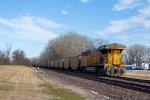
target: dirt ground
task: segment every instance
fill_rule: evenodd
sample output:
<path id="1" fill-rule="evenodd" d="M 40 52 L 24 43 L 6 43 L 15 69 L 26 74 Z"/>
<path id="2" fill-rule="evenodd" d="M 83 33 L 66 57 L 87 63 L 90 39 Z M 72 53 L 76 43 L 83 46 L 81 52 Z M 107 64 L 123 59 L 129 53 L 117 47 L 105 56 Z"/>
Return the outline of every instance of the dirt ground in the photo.
<path id="1" fill-rule="evenodd" d="M 53 95 L 48 94 L 47 92 L 43 91 L 43 88 L 39 86 L 40 84 L 49 83 L 53 85 L 53 84 L 57 86 L 55 83 L 50 80 L 49 80 L 44 76 L 37 71 L 37 69 L 29 67 L 21 66 L 1 66 L 0 64 L 0 100 L 54 100 L 54 99 Z M 79 89 L 77 88 L 74 90 L 78 92 L 78 93 L 83 92 Z"/>
<path id="2" fill-rule="evenodd" d="M 126 70 L 126 75 L 123 77 L 133 78 L 146 80 L 150 80 L 150 70 Z"/>

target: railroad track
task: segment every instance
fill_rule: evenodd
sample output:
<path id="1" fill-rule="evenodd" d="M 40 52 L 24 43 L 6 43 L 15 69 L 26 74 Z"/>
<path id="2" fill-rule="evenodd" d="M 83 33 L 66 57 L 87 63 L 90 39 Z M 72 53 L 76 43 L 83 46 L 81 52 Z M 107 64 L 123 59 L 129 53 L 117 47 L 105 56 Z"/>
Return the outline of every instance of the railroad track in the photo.
<path id="1" fill-rule="evenodd" d="M 118 77 L 114 78 L 116 77 L 107 77 L 101 76 L 90 74 L 84 73 L 74 72 L 62 70 L 50 69 L 51 71 L 56 71 L 54 72 L 62 73 L 64 74 L 73 76 L 86 79 L 91 80 L 98 82 L 107 84 L 120 87 L 122 88 L 129 89 L 136 91 L 145 93 L 150 94 L 150 80 L 145 80 L 135 79 L 122 77 L 116 78 Z M 48 70 L 49 70 L 49 69 L 45 69 Z"/>

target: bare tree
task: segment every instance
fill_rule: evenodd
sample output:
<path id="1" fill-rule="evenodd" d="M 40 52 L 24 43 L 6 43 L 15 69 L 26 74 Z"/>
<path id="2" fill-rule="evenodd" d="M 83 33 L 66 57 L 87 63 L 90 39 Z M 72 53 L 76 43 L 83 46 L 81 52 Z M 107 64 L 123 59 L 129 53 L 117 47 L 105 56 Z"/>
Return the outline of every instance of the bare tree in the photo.
<path id="1" fill-rule="evenodd" d="M 146 52 L 146 54 L 145 57 L 146 55 L 145 60 L 146 63 L 150 63 L 150 47 L 147 47 Z"/>
<path id="2" fill-rule="evenodd" d="M 150 55 L 150 48 L 147 46 L 139 44 L 135 44 L 135 45 L 129 47 L 128 49 L 124 54 L 124 59 L 127 65 L 128 64 L 136 64 L 136 66 L 140 65 L 140 64 L 145 62 L 149 63 Z"/>
<path id="3" fill-rule="evenodd" d="M 3 65 L 5 64 L 5 58 L 6 60 L 5 52 L 0 51 L 0 64 Z"/>
<path id="4" fill-rule="evenodd" d="M 10 57 L 11 49 L 11 45 L 10 44 L 6 44 L 6 52 L 5 50 L 6 58 L 6 64 L 10 64 Z"/>
<path id="5" fill-rule="evenodd" d="M 95 39 L 91 39 L 91 46 L 93 46 L 88 49 L 94 50 L 99 48 L 100 46 L 108 44 L 109 42 L 103 39 L 99 38 Z"/>
<path id="6" fill-rule="evenodd" d="M 85 36 L 83 36 L 73 32 L 69 32 L 65 34 L 60 36 L 53 40 L 50 40 L 44 50 L 39 57 L 41 62 L 49 63 L 48 62 L 48 61 L 55 60 L 59 59 L 66 58 L 74 56 L 81 55 L 83 51 L 89 50 L 93 50 L 94 49 L 99 47 L 97 46 L 100 46 L 105 43 L 102 39 L 91 39 Z"/>
<path id="7" fill-rule="evenodd" d="M 26 59 L 25 52 L 23 50 L 17 49 L 12 53 L 13 64 L 18 65 L 30 65 L 30 61 L 27 57 Z"/>
<path id="8" fill-rule="evenodd" d="M 0 64 L 6 65 L 10 64 L 10 55 L 11 49 L 11 45 L 6 44 L 6 49 L 5 49 L 2 51 L 0 51 Z"/>
<path id="9" fill-rule="evenodd" d="M 46 61 L 54 60 L 59 59 L 65 58 L 73 56 L 80 55 L 82 53 L 83 47 L 86 47 L 87 48 L 90 43 L 87 37 L 79 35 L 80 34 L 76 34 L 72 32 L 70 32 L 65 34 L 61 36 L 60 36 L 57 38 L 53 40 L 49 41 L 48 45 L 46 46 L 44 51 L 43 52 L 42 54 L 41 52 L 40 58 L 41 60 Z"/>

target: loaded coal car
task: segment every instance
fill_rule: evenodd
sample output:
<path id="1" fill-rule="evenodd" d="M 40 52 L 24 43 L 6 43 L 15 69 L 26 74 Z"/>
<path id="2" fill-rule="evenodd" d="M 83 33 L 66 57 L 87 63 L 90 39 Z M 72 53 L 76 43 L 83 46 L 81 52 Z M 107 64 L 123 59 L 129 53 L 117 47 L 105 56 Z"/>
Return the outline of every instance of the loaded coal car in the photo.
<path id="1" fill-rule="evenodd" d="M 55 66 L 54 61 L 51 61 L 51 66 L 49 67 L 54 68 Z"/>
<path id="2" fill-rule="evenodd" d="M 49 66 L 47 67 L 52 68 L 54 67 L 54 63 L 55 62 L 51 61 L 49 62 Z"/>
<path id="3" fill-rule="evenodd" d="M 71 57 L 68 59 L 70 60 L 70 64 L 69 69 L 72 70 L 79 70 L 82 57 L 80 54 L 79 56 Z"/>
<path id="4" fill-rule="evenodd" d="M 48 65 L 45 61 L 45 63 L 41 63 L 39 67 L 46 68 L 48 67 Z"/>
<path id="5" fill-rule="evenodd" d="M 58 60 L 55 60 L 54 63 L 55 66 L 53 67 L 56 69 L 58 69 L 59 65 L 59 64 Z"/>
<path id="6" fill-rule="evenodd" d="M 55 68 L 59 69 L 59 60 L 56 60 L 56 64 Z"/>
<path id="7" fill-rule="evenodd" d="M 51 65 L 51 62 L 48 62 L 47 65 L 48 69 Z"/>
<path id="8" fill-rule="evenodd" d="M 80 71 L 82 72 L 86 72 L 86 68 L 88 64 L 87 61 L 87 56 L 85 55 L 83 56 L 82 57 L 82 58 L 80 62 L 81 62 L 80 65 Z"/>
<path id="9" fill-rule="evenodd" d="M 60 60 L 59 61 L 59 69 L 63 69 L 64 65 L 64 59 Z"/>
<path id="10" fill-rule="evenodd" d="M 70 65 L 70 61 L 69 58 L 65 58 L 64 61 L 64 66 L 62 67 L 66 70 L 69 69 Z"/>

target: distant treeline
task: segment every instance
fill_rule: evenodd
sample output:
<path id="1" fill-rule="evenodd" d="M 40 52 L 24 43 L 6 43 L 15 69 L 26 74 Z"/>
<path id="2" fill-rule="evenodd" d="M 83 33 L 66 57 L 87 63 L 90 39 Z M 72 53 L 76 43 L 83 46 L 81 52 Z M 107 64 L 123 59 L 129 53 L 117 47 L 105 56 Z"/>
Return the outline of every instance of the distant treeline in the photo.
<path id="1" fill-rule="evenodd" d="M 30 66 L 31 65 L 30 61 L 26 56 L 24 51 L 19 49 L 17 49 L 12 52 L 11 51 L 11 45 L 6 45 L 6 49 L 0 50 L 0 65 L 23 65 Z"/>

